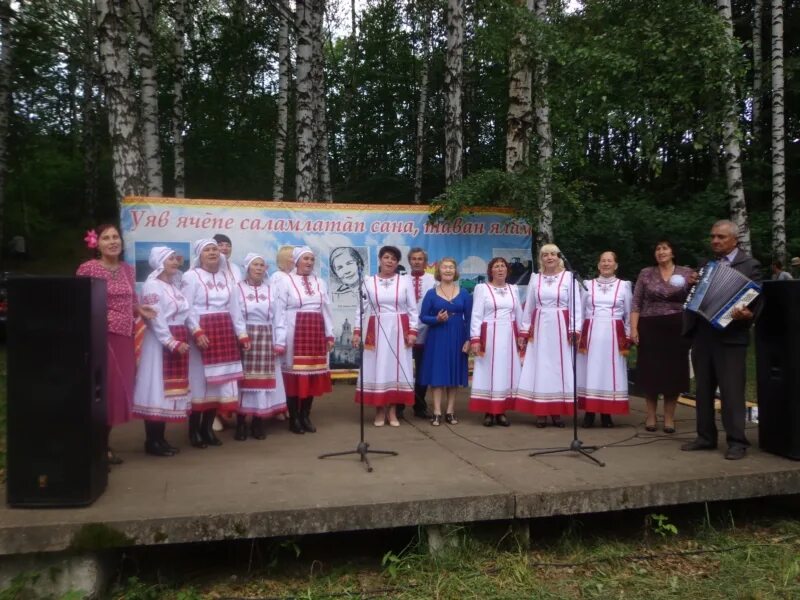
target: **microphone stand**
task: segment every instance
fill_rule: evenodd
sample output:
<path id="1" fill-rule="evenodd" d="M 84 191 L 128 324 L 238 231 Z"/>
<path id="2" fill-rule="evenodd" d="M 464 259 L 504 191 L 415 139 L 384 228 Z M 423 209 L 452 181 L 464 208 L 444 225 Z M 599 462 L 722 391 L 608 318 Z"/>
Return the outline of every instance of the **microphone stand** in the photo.
<path id="1" fill-rule="evenodd" d="M 591 460 L 599 466 L 604 467 L 605 463 L 591 455 L 598 450 L 599 446 L 585 446 L 578 436 L 578 410 L 577 387 L 577 341 L 573 336 L 571 344 L 573 386 L 573 438 L 569 446 L 536 451 L 529 454 L 530 457 L 573 451 Z M 578 273 L 573 269 L 565 256 L 561 252 L 558 257 L 563 260 L 567 270 L 572 274 L 570 308 L 570 322 L 574 318 L 576 303 L 576 286 L 587 290 L 585 283 Z"/>
<path id="2" fill-rule="evenodd" d="M 319 459 L 356 454 L 360 456 L 360 461 L 365 464 L 367 472 L 372 472 L 373 468 L 370 463 L 367 454 L 376 454 L 398 456 L 396 451 L 370 449 L 368 444 L 365 440 L 364 413 L 364 387 L 363 366 L 364 344 L 364 335 L 360 337 L 359 350 L 359 375 L 360 395 L 361 399 L 360 406 L 360 436 L 359 441 L 355 450 L 336 452 L 323 454 L 318 457 Z M 359 266 L 358 274 L 359 322 L 359 327 L 362 334 L 365 333 L 363 327 L 364 301 L 363 269 Z"/>

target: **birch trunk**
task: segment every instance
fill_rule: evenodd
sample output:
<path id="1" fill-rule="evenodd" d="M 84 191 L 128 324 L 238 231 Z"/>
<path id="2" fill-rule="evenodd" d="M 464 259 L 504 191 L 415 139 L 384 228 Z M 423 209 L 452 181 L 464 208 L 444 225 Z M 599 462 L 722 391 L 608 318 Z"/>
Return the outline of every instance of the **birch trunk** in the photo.
<path id="1" fill-rule="evenodd" d="M 325 0 L 314 0 L 314 8 L 312 53 L 312 80 L 314 121 L 315 159 L 315 169 L 316 173 L 315 182 L 319 191 L 316 195 L 326 202 L 333 202 L 329 163 L 328 140 L 326 110 L 324 60 L 324 34 L 323 25 L 325 10 Z"/>
<path id="2" fill-rule="evenodd" d="M 445 167 L 446 185 L 450 185 L 461 180 L 463 176 L 463 132 L 462 109 L 463 49 L 464 33 L 464 0 L 448 0 L 447 17 L 447 46 L 444 85 L 445 99 Z"/>
<path id="3" fill-rule="evenodd" d="M 285 11 L 279 13 L 280 24 L 278 34 L 278 50 L 279 74 L 275 156 L 273 182 L 273 199 L 281 201 L 284 197 L 285 173 L 286 165 L 285 161 L 288 121 L 288 102 L 291 62 L 289 44 L 289 22 L 286 13 L 289 7 L 285 7 Z"/>
<path id="4" fill-rule="evenodd" d="M 539 214 L 537 231 L 538 237 L 536 241 L 538 246 L 553 242 L 552 185 L 552 166 L 553 144 L 549 113 L 549 102 L 547 96 L 547 64 L 544 53 L 541 49 L 538 53 L 538 60 L 536 68 L 536 101 L 535 105 L 538 151 L 538 161 L 540 172 Z M 536 0 L 535 5 L 536 16 L 540 21 L 545 22 L 547 13 L 547 0 Z"/>
<path id="5" fill-rule="evenodd" d="M 313 9 L 311 5 L 315 0 L 297 0 L 296 5 L 295 31 L 297 39 L 296 52 L 296 163 L 295 196 L 299 202 L 309 202 L 313 201 L 315 179 L 313 94 L 311 73 L 312 61 Z"/>
<path id="6" fill-rule="evenodd" d="M 100 59 L 104 80 L 104 86 L 108 115 L 109 131 L 112 148 L 113 178 L 119 205 L 122 198 L 129 195 L 141 195 L 145 192 L 135 98 L 129 79 L 130 70 L 125 33 L 125 9 L 128 3 L 123 0 L 97 0 L 97 26 L 100 45 Z"/>
<path id="7" fill-rule="evenodd" d="M 11 19 L 12 11 L 9 0 L 0 0 L 0 256 L 5 246 L 5 242 L 3 233 L 5 189 L 7 166 L 7 145 L 10 103 L 11 55 Z"/>
<path id="8" fill-rule="evenodd" d="M 163 196 L 163 174 L 160 148 L 158 114 L 158 92 L 156 66 L 153 55 L 152 36 L 154 20 L 153 0 L 133 0 L 130 4 L 131 10 L 135 18 L 136 30 L 136 48 L 139 70 L 141 102 L 141 133 L 145 172 L 146 192 L 148 196 Z"/>
<path id="9" fill-rule="evenodd" d="M 83 73 L 81 107 L 81 119 L 82 123 L 81 142 L 83 157 L 84 179 L 84 210 L 90 221 L 94 222 L 97 199 L 98 165 L 99 151 L 97 136 L 97 124 L 98 114 L 97 97 L 95 93 L 99 65 L 97 63 L 94 14 L 94 0 L 83 0 L 81 19 L 83 30 L 83 46 L 82 51 Z"/>
<path id="10" fill-rule="evenodd" d="M 528 57 L 528 48 L 529 42 L 522 33 L 517 33 L 514 37 L 509 55 L 509 69 L 510 75 L 508 95 L 509 104 L 507 114 L 506 147 L 506 172 L 519 172 L 528 167 L 533 116 L 532 101 L 532 73 Z M 534 0 L 517 0 L 519 5 L 527 5 L 528 10 L 534 10 Z"/>
<path id="11" fill-rule="evenodd" d="M 763 93 L 762 89 L 763 75 L 762 37 L 763 21 L 763 0 L 754 0 L 753 9 L 753 34 L 752 38 L 753 56 L 753 87 L 752 110 L 752 133 L 753 137 L 757 142 L 761 137 L 761 127 L 762 99 Z"/>
<path id="12" fill-rule="evenodd" d="M 772 127 L 771 144 L 772 166 L 772 257 L 786 263 L 786 234 L 785 223 L 786 201 L 785 162 L 784 88 L 784 0 L 772 0 L 771 57 L 772 92 Z"/>
<path id="13" fill-rule="evenodd" d="M 751 243 L 748 217 L 743 185 L 741 165 L 741 152 L 739 140 L 738 121 L 738 116 L 736 108 L 736 93 L 735 86 L 732 80 L 728 92 L 729 112 L 723 124 L 723 147 L 725 158 L 725 166 L 727 189 L 729 202 L 730 218 L 737 225 L 739 232 L 738 238 L 741 246 L 747 253 L 751 254 Z M 724 23 L 729 38 L 733 44 L 732 14 L 730 0 L 716 0 L 717 10 Z"/>
<path id="14" fill-rule="evenodd" d="M 422 56 L 420 90 L 416 124 L 415 157 L 414 204 L 422 204 L 423 165 L 424 153 L 424 142 L 425 122 L 427 107 L 429 69 L 427 52 Z M 424 45 L 427 47 L 427 40 Z"/>
<path id="15" fill-rule="evenodd" d="M 173 11 L 174 32 L 173 41 L 173 58 L 172 73 L 173 79 L 171 125 L 173 148 L 174 174 L 174 196 L 180 198 L 185 197 L 185 162 L 184 151 L 185 131 L 183 85 L 185 77 L 185 43 L 186 21 L 186 0 L 174 0 Z"/>

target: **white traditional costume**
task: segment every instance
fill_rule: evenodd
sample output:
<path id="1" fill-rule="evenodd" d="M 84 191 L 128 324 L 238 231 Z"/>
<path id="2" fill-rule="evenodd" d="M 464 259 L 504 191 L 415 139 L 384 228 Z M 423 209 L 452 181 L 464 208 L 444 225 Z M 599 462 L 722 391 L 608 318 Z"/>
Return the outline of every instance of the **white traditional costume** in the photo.
<path id="1" fill-rule="evenodd" d="M 363 380 L 363 398 L 361 392 L 362 384 L 361 379 L 357 382 L 356 401 L 375 406 L 386 406 L 396 404 L 412 405 L 414 401 L 414 379 L 411 348 L 406 346 L 405 337 L 409 334 L 417 335 L 418 319 L 418 308 L 410 278 L 395 273 L 391 278 L 382 278 L 376 275 L 365 279 L 362 290 L 365 295 L 363 321 L 366 331 L 363 336 L 364 346 L 362 374 Z M 360 305 L 355 312 L 355 334 L 361 336 L 362 314 Z"/>
<path id="2" fill-rule="evenodd" d="M 214 274 L 199 266 L 200 255 L 204 247 L 217 243 L 212 239 L 204 239 L 194 243 L 195 265 L 182 279 L 182 291 L 197 313 L 202 332 L 209 340 L 208 348 L 201 351 L 194 342 L 190 346 L 189 371 L 193 410 L 200 411 L 219 408 L 231 411 L 236 409 L 239 400 L 237 382 L 244 376 L 240 356 L 239 343 L 247 337 L 246 326 L 238 305 L 238 294 L 234 293 L 236 286 L 227 271 L 227 261 L 220 252 L 220 269 Z"/>
<path id="3" fill-rule="evenodd" d="M 631 283 L 614 277 L 599 277 L 588 282 L 588 290 L 583 293 L 583 310 L 584 320 L 579 348 L 578 363 L 578 392 L 580 408 L 589 412 L 608 414 L 625 414 L 629 413 L 628 394 L 627 356 L 630 343 L 630 313 L 632 298 Z"/>
<path id="4" fill-rule="evenodd" d="M 522 320 L 522 311 L 516 286 L 508 284 L 497 287 L 491 283 L 476 285 L 473 295 L 473 303 L 470 327 L 470 343 L 480 343 L 480 350 L 474 361 L 472 387 L 468 410 L 495 415 L 500 415 L 513 408 L 513 395 L 518 385 L 521 363 L 517 342 L 518 328 Z"/>
<path id="5" fill-rule="evenodd" d="M 237 284 L 237 292 L 239 296 L 239 304 L 251 344 L 251 349 L 242 355 L 244 377 L 239 383 L 240 397 L 239 414 L 263 418 L 267 418 L 286 411 L 286 396 L 280 366 L 280 357 L 275 355 L 274 346 L 286 347 L 286 326 L 285 315 L 279 310 L 270 284 L 263 282 L 259 285 L 253 285 L 246 278 Z M 243 267 L 246 274 L 251 262 L 257 258 L 264 260 L 262 255 L 251 253 L 246 256 Z"/>
<path id="6" fill-rule="evenodd" d="M 197 316 L 179 288 L 180 274 L 173 281 L 167 282 L 159 278 L 164 269 L 164 261 L 175 252 L 167 247 L 155 247 L 151 249 L 149 262 L 153 270 L 143 285 L 140 305 L 151 307 L 156 315 L 148 320 L 143 339 L 134 392 L 132 413 L 145 420 L 164 421 L 181 421 L 186 419 L 191 408 L 188 372 L 188 354 L 177 353 L 180 343 L 189 343 L 190 333 L 198 328 Z"/>
<path id="7" fill-rule="evenodd" d="M 570 334 L 580 330 L 582 322 L 582 302 L 571 273 L 565 270 L 553 275 L 537 274 L 530 280 L 522 321 L 521 331 L 529 337 L 515 399 L 515 410 L 529 413 L 543 417 L 553 415 L 570 415 L 574 413 L 573 404 L 574 377 Z M 575 310 L 570 314 L 573 305 Z"/>

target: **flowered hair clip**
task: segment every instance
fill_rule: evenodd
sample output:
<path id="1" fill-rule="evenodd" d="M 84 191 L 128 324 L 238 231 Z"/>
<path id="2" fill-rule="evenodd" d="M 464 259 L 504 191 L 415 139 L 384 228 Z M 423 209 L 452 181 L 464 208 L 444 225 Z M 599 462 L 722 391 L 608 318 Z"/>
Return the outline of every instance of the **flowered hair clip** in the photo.
<path id="1" fill-rule="evenodd" d="M 98 246 L 98 237 L 96 231 L 93 229 L 87 231 L 84 240 L 86 244 L 89 249 L 96 249 Z"/>

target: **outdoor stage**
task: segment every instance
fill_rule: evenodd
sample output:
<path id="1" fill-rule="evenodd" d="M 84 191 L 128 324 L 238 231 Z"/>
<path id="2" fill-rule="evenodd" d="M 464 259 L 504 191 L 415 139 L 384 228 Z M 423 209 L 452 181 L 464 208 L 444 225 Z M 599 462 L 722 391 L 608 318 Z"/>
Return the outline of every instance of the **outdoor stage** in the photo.
<path id="1" fill-rule="evenodd" d="M 367 410 L 366 440 L 375 448 L 399 451 L 399 457 L 370 456 L 375 471 L 369 474 L 355 455 L 324 460 L 316 458 L 321 453 L 355 449 L 358 441 L 358 407 L 353 401 L 353 383 L 336 383 L 333 393 L 315 403 L 312 415 L 318 434 L 290 434 L 284 422 L 271 422 L 266 441 L 234 442 L 230 429 L 221 434 L 225 446 L 201 451 L 188 446 L 185 425 L 169 426 L 168 438 L 182 450 L 175 458 L 150 457 L 143 453 L 143 426 L 138 420 L 114 432 L 112 444 L 126 462 L 112 470 L 107 491 L 92 506 L 81 509 L 18 509 L 0 508 L 0 555 L 108 546 L 146 545 L 305 534 L 435 524 L 514 519 L 599 512 L 717 500 L 800 493 L 800 463 L 757 450 L 757 426 L 747 431 L 754 448 L 740 461 L 724 461 L 724 432 L 718 451 L 686 453 L 679 450 L 680 442 L 693 438 L 693 409 L 678 407 L 678 435 L 648 434 L 643 430 L 643 400 L 634 399 L 630 416 L 616 418 L 617 428 L 578 430 L 584 443 L 607 446 L 595 455 L 606 463 L 604 469 L 573 452 L 530 458 L 531 449 L 569 445 L 572 429 L 535 429 L 532 417 L 511 413 L 511 428 L 482 427 L 482 415 L 467 413 L 465 394 L 458 397 L 458 426 L 433 428 L 428 422 L 411 417 L 398 428 L 372 426 L 372 410 Z M 631 446 L 665 436 L 667 441 Z"/>

